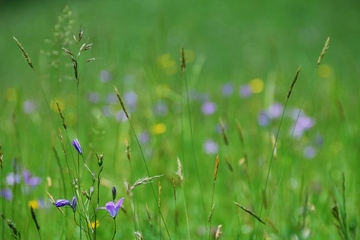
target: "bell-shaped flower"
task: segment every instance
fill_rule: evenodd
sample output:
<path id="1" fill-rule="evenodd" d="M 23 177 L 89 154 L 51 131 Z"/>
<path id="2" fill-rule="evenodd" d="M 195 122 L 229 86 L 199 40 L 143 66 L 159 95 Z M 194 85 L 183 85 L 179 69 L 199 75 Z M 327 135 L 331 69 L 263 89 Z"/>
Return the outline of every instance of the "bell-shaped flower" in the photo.
<path id="1" fill-rule="evenodd" d="M 124 198 L 119 199 L 116 203 L 112 202 L 112 201 L 105 204 L 105 207 L 100 207 L 97 209 L 100 209 L 107 210 L 111 217 L 114 218 L 117 216 L 118 212 L 121 207 L 124 200 Z"/>
<path id="2" fill-rule="evenodd" d="M 76 150 L 81 156 L 83 152 L 79 141 L 78 139 L 74 139 L 72 142 L 72 144 Z"/>

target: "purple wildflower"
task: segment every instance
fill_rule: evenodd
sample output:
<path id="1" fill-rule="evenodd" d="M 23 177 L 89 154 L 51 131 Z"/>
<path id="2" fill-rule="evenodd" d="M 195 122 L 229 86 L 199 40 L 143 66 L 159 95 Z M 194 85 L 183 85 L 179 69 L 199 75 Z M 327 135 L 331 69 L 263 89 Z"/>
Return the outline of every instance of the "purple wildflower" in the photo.
<path id="1" fill-rule="evenodd" d="M 71 206 L 74 212 L 76 211 L 77 204 L 77 200 L 75 196 L 72 198 L 71 205 Z"/>
<path id="2" fill-rule="evenodd" d="M 213 102 L 208 101 L 204 103 L 203 103 L 202 107 L 202 111 L 204 115 L 212 115 L 216 110 L 216 104 Z"/>
<path id="3" fill-rule="evenodd" d="M 88 95 L 88 99 L 90 103 L 94 103 L 94 104 L 98 103 L 100 98 L 98 93 L 96 92 L 90 92 Z"/>
<path id="4" fill-rule="evenodd" d="M 134 110 L 135 107 L 137 103 L 138 99 L 137 94 L 135 92 L 131 91 L 124 93 L 124 100 L 126 104 L 126 105 L 130 107 L 130 109 Z"/>
<path id="5" fill-rule="evenodd" d="M 79 141 L 78 139 L 74 139 L 72 142 L 72 144 L 76 150 L 81 156 L 83 152 Z"/>
<path id="6" fill-rule="evenodd" d="M 294 137 L 299 138 L 303 135 L 304 131 L 308 130 L 309 129 L 314 126 L 315 122 L 313 119 L 305 115 L 300 115 L 295 124 L 293 128 L 293 133 Z"/>
<path id="7" fill-rule="evenodd" d="M 230 83 L 226 83 L 228 84 L 223 85 L 222 89 L 222 93 L 224 96 L 228 96 L 232 95 L 232 94 L 234 90 L 233 85 Z"/>
<path id="8" fill-rule="evenodd" d="M 204 143 L 203 148 L 205 153 L 210 154 L 216 154 L 218 151 L 218 144 L 212 140 L 210 139 L 209 139 Z"/>
<path id="9" fill-rule="evenodd" d="M 8 200 L 12 200 L 13 197 L 11 189 L 8 188 L 0 190 L 0 196 L 3 197 Z"/>
<path id="10" fill-rule="evenodd" d="M 37 186 L 39 183 L 40 185 L 41 179 L 38 177 L 31 176 L 31 173 L 27 170 L 23 170 L 23 174 L 24 182 L 30 186 L 33 187 Z"/>
<path id="11" fill-rule="evenodd" d="M 264 127 L 269 125 L 270 119 L 268 115 L 267 111 L 260 111 L 259 115 L 258 116 L 258 123 L 259 125 Z"/>
<path id="12" fill-rule="evenodd" d="M 56 200 L 54 204 L 55 204 L 55 206 L 59 208 L 62 207 L 67 206 L 71 206 L 71 204 L 69 200 L 63 199 L 58 199 L 60 200 Z"/>
<path id="13" fill-rule="evenodd" d="M 100 72 L 100 76 L 98 77 L 100 77 L 100 81 L 105 83 L 106 82 L 110 81 L 111 77 L 111 73 L 109 71 L 105 70 L 104 70 Z"/>
<path id="14" fill-rule="evenodd" d="M 166 102 L 159 100 L 161 101 L 156 102 L 154 108 L 154 114 L 157 116 L 166 116 L 168 113 L 168 107 L 166 103 Z"/>
<path id="15" fill-rule="evenodd" d="M 18 174 L 13 173 L 9 173 L 8 175 L 7 173 L 6 179 L 6 183 L 11 186 L 15 185 L 16 184 L 20 183 L 20 175 Z"/>
<path id="16" fill-rule="evenodd" d="M 309 159 L 313 159 L 316 155 L 316 149 L 312 146 L 308 146 L 304 148 L 303 153 L 305 157 Z"/>
<path id="17" fill-rule="evenodd" d="M 139 141 L 142 143 L 148 143 L 150 139 L 150 135 L 148 131 L 142 131 L 144 132 L 140 133 L 139 137 Z"/>
<path id="18" fill-rule="evenodd" d="M 240 96 L 240 97 L 245 98 L 247 98 L 251 96 L 253 92 L 252 93 L 251 87 L 247 84 L 245 85 L 240 86 L 239 92 Z"/>
<path id="19" fill-rule="evenodd" d="M 283 111 L 283 106 L 279 103 L 276 102 L 274 103 L 268 107 L 267 112 L 268 113 L 268 117 L 271 119 L 275 119 L 280 117 Z"/>
<path id="20" fill-rule="evenodd" d="M 121 207 L 124 200 L 124 198 L 122 198 L 117 202 L 116 203 L 112 202 L 112 201 L 105 204 L 105 207 L 101 207 L 97 209 L 102 209 L 107 210 L 111 217 L 114 218 L 117 216 L 118 212 Z"/>
<path id="21" fill-rule="evenodd" d="M 23 104 L 23 111 L 27 114 L 29 114 L 35 111 L 36 107 L 35 103 L 33 102 L 35 101 L 30 100 L 26 100 Z"/>

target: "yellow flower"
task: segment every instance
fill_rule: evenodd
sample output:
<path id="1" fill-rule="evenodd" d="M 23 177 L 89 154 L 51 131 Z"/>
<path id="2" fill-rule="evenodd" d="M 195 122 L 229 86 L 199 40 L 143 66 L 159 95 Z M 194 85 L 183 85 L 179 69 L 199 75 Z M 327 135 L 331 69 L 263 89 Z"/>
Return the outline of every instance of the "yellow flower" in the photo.
<path id="1" fill-rule="evenodd" d="M 28 202 L 28 206 L 33 208 L 34 209 L 39 209 L 39 205 L 40 206 L 38 201 L 36 200 L 32 200 Z"/>
<path id="2" fill-rule="evenodd" d="M 159 67 L 165 71 L 168 75 L 172 75 L 176 73 L 178 69 L 178 68 L 175 61 L 171 56 L 170 54 L 163 54 L 157 58 L 157 63 Z"/>
<path id="3" fill-rule="evenodd" d="M 318 73 L 319 77 L 324 78 L 329 78 L 332 74 L 333 71 L 330 65 L 326 64 L 321 64 L 323 65 L 320 65 L 318 69 Z"/>
<path id="4" fill-rule="evenodd" d="M 152 133 L 153 133 L 157 135 L 164 133 L 166 130 L 166 125 L 162 123 L 161 123 L 154 125 L 151 129 Z"/>
<path id="5" fill-rule="evenodd" d="M 99 220 L 96 220 L 96 225 L 94 221 L 93 221 L 89 223 L 89 227 L 92 229 L 98 228 L 100 224 Z"/>
<path id="6" fill-rule="evenodd" d="M 7 89 L 6 90 L 5 95 L 5 99 L 10 102 L 18 100 L 17 99 L 17 93 L 15 88 L 9 88 Z"/>
<path id="7" fill-rule="evenodd" d="M 252 79 L 249 83 L 249 87 L 250 86 L 252 92 L 254 93 L 258 93 L 262 92 L 264 88 L 264 84 L 263 80 L 259 78 L 254 78 L 256 79 Z"/>

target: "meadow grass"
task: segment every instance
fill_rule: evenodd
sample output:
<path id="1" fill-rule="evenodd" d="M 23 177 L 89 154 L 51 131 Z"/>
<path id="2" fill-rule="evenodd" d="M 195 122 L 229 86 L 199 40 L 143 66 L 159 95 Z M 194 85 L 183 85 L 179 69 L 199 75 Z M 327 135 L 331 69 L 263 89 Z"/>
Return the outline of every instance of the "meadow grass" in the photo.
<path id="1" fill-rule="evenodd" d="M 119 24 L 121 32 L 112 24 L 98 25 L 79 8 L 75 13 L 67 6 L 47 29 L 46 45 L 30 42 L 30 37 L 23 33 L 9 35 L 10 63 L 18 69 L 15 76 L 22 81 L 3 82 L 0 149 L 1 171 L 1 239 L 30 239 L 285 239 L 356 239 L 357 221 L 359 215 L 357 163 L 358 114 L 355 110 L 358 105 L 356 85 L 345 78 L 358 76 L 356 61 L 339 48 L 339 34 L 327 40 L 328 34 L 314 42 L 292 41 L 294 36 L 287 36 L 287 41 L 277 38 L 268 49 L 261 34 L 270 38 L 272 34 L 263 31 L 268 24 L 257 18 L 259 31 L 246 27 L 247 36 L 238 39 L 236 25 L 230 17 L 241 5 L 218 6 L 214 3 L 203 9 L 201 3 L 194 3 L 194 8 L 202 11 L 190 13 L 187 18 L 175 17 L 170 28 L 169 21 L 183 3 L 171 6 L 165 2 L 160 6 L 141 4 L 119 4 L 124 13 Z M 181 21 L 195 20 L 196 13 L 209 20 L 187 25 L 189 30 L 182 29 Z M 166 9 L 155 24 L 146 29 L 146 19 L 157 15 L 159 9 Z M 243 44 L 239 53 L 230 48 L 232 35 Z M 241 10 L 248 18 L 253 5 L 249 3 Z M 203 35 L 199 40 L 183 36 L 191 33 Z M 93 8 L 95 16 L 103 11 L 95 2 Z M 94 27 L 78 24 L 79 20 L 94 23 Z M 136 10 L 145 15 L 133 21 Z M 218 36 L 226 22 L 227 27 L 222 38 Z M 273 27 L 285 36 L 287 31 Z M 309 8 L 316 12 L 316 5 L 309 4 Z M 350 60 L 345 64 L 336 58 Z M 294 21 L 292 28 L 300 25 Z M 150 34 L 154 30 L 160 34 Z"/>

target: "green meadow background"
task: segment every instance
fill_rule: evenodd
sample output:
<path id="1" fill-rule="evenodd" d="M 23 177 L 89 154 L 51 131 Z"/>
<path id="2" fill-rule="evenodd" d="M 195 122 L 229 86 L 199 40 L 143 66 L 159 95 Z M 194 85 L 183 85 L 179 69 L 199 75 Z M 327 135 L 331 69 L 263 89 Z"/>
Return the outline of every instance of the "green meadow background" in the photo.
<path id="1" fill-rule="evenodd" d="M 78 137 L 87 163 L 92 172 L 99 173 L 96 154 L 104 154 L 99 207 L 112 200 L 111 187 L 117 187 L 117 199 L 125 197 L 123 208 L 116 217 L 116 239 L 140 239 L 134 232 L 141 233 L 143 239 L 215 239 L 216 229 L 222 229 L 220 239 L 354 239 L 360 214 L 359 140 L 360 52 L 360 2 L 355 1 L 121 1 L 58 1 L 54 2 L 26 1 L 2 2 L 0 10 L 0 141 L 2 156 L 2 167 L 0 171 L 0 190 L 11 190 L 13 198 L 7 199 L 2 191 L 0 197 L 0 213 L 15 224 L 23 239 L 93 239 L 93 235 L 85 235 L 75 223 L 73 210 L 62 207 L 64 215 L 50 202 L 48 192 L 55 199 L 72 199 L 75 191 L 72 184 L 79 158 L 70 141 Z M 301 70 L 283 114 L 262 125 L 259 119 L 275 102 L 285 106 L 290 85 L 300 65 Z M 100 209 L 97 239 L 111 239 L 114 231 L 113 219 Z M 298 136 L 292 135 L 295 109 L 301 109 L 314 123 Z M 60 47 L 65 47 L 76 54 L 84 41 L 93 47 L 77 56 L 80 80 L 77 88 L 70 57 Z M 14 185 L 7 182 L 12 173 L 19 175 L 25 169 L 42 181 L 35 186 L 27 186 L 22 177 Z M 97 183 L 93 183 L 89 172 L 82 169 L 80 189 L 88 191 L 92 184 L 96 191 L 91 203 L 96 208 Z M 132 185 L 136 180 L 161 175 L 152 182 L 138 186 L 129 193 L 125 184 Z M 28 66 L 12 36 L 19 40 L 32 60 L 34 71 Z M 130 122 L 125 118 L 113 87 L 118 89 L 130 114 Z M 5 219 L 0 225 L 1 239 L 12 239 L 11 231 Z M 328 36 L 331 45 L 318 66 L 317 61 Z M 336 203 L 341 214 L 341 229 L 346 229 L 343 235 L 336 228 L 339 223 L 334 214 Z M 186 70 L 181 73 L 180 48 L 185 48 Z M 30 204 L 34 209 L 41 228 L 37 231 L 30 212 Z M 77 36 L 81 28 L 84 32 L 82 43 L 75 45 L 71 35 Z M 64 130 L 55 102 L 60 105 L 67 126 Z M 238 203 L 263 220 L 264 225 L 233 202 Z M 204 113 L 203 106 L 209 102 L 216 108 L 209 114 Z M 217 177 L 214 182 L 214 170 L 217 155 L 220 161 Z M 129 142 L 131 157 L 129 162 L 125 142 Z M 71 13 L 64 17 L 64 7 L 69 6 Z M 244 87 L 252 90 L 249 96 L 243 94 Z M 63 134 L 62 146 L 59 136 L 59 128 Z M 276 138 L 276 154 L 272 154 Z M 231 91 L 224 94 L 227 85 Z M 180 175 L 177 158 L 181 163 Z M 95 57 L 93 63 L 85 61 Z M 85 222 L 82 226 L 90 231 Z M 206 148 L 210 142 L 211 150 Z"/>

